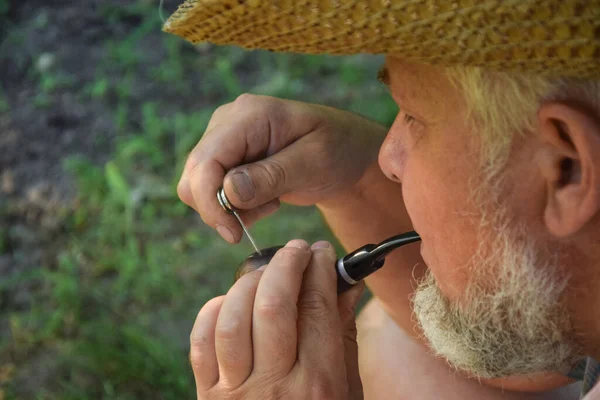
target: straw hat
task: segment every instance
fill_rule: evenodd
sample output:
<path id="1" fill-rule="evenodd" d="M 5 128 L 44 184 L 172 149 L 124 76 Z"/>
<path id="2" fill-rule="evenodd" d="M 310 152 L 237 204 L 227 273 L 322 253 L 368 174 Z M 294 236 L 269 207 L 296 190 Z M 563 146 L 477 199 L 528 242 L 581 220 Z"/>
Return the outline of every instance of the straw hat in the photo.
<path id="1" fill-rule="evenodd" d="M 343 54 L 372 53 L 392 54 L 430 64 L 482 66 L 491 69 L 587 78 L 600 78 L 600 0 L 366 0 L 187 0 L 169 19 L 164 26 L 164 30 L 178 35 L 192 42 L 211 42 L 217 44 L 235 45 L 250 49 L 264 49 L 283 52 Z"/>

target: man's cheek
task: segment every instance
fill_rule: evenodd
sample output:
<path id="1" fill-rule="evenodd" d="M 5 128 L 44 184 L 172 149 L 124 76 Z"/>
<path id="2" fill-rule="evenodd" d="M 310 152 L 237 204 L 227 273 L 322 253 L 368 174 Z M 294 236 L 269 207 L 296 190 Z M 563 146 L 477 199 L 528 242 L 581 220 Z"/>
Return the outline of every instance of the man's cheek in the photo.
<path id="1" fill-rule="evenodd" d="M 414 229 L 422 236 L 422 232 L 418 228 L 417 222 L 419 213 L 417 198 L 418 198 L 418 193 L 414 190 L 412 188 L 411 182 L 408 180 L 402 182 L 402 192 L 404 205 L 406 209 Z"/>
<path id="2" fill-rule="evenodd" d="M 415 168 L 413 163 L 409 163 L 406 167 L 402 184 L 403 199 L 407 212 L 415 230 L 420 234 L 424 241 L 431 237 L 435 222 L 432 218 L 431 214 L 435 209 L 432 210 L 431 197 L 429 190 L 429 184 L 430 180 L 424 176 L 422 172 Z"/>

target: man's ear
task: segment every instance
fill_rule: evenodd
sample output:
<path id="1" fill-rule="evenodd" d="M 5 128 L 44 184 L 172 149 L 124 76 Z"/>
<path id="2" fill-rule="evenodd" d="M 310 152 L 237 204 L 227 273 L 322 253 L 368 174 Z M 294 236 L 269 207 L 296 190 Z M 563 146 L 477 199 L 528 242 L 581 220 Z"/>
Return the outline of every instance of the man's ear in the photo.
<path id="1" fill-rule="evenodd" d="M 546 182 L 547 193 L 544 214 L 544 221 L 549 232 L 558 237 L 565 237 L 575 234 L 600 213 L 600 123 L 592 112 L 563 103 L 553 102 L 542 105 L 538 112 L 538 123 L 541 145 L 536 155 L 542 175 Z"/>

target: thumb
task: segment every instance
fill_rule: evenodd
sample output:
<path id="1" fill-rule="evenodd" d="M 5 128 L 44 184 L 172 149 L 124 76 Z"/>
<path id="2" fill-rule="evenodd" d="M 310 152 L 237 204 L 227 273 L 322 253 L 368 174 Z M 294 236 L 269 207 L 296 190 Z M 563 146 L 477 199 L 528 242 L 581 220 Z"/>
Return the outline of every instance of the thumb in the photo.
<path id="1" fill-rule="evenodd" d="M 315 175 L 307 159 L 306 149 L 288 147 L 267 158 L 235 168 L 228 172 L 224 180 L 224 188 L 226 196 L 235 207 L 246 210 L 255 208 L 278 198 L 302 185 L 310 184 L 310 177 Z"/>
<path id="2" fill-rule="evenodd" d="M 363 399 L 363 391 L 362 384 L 359 372 L 358 359 L 357 329 L 356 326 L 356 308 L 361 297 L 364 291 L 364 282 L 360 282 L 351 289 L 340 295 L 338 299 L 338 308 L 340 315 L 344 338 L 345 359 L 347 380 L 349 389 L 349 399 Z"/>
<path id="3" fill-rule="evenodd" d="M 355 314 L 357 306 L 364 292 L 365 285 L 364 281 L 360 281 L 348 290 L 338 295 L 338 308 L 342 325 L 346 326 L 345 324 L 349 323 L 355 319 Z"/>

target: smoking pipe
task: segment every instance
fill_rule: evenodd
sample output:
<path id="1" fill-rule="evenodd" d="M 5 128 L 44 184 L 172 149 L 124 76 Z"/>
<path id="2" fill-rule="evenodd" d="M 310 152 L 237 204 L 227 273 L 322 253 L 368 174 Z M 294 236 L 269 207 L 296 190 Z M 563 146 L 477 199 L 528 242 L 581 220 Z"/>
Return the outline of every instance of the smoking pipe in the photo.
<path id="1" fill-rule="evenodd" d="M 352 287 L 360 281 L 381 268 L 384 264 L 386 256 L 392 251 L 407 244 L 422 240 L 416 232 L 412 231 L 406 233 L 394 236 L 387 239 L 378 244 L 367 244 L 338 259 L 334 267 L 337 275 L 337 292 L 340 293 L 344 292 Z M 276 246 L 263 249 L 259 252 L 255 252 L 245 258 L 236 271 L 235 278 L 236 282 L 242 276 L 259 268 L 264 265 L 269 263 L 272 258 L 282 246 Z"/>

